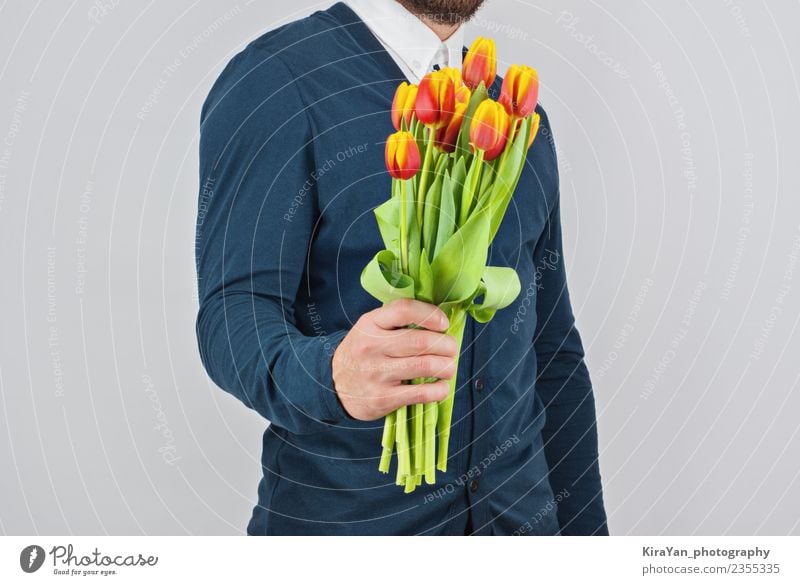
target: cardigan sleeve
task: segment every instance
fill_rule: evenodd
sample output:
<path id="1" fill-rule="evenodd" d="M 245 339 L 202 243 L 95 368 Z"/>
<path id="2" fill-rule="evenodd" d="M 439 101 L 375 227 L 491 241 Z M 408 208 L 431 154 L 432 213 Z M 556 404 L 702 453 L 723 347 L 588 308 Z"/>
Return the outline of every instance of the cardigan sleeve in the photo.
<path id="1" fill-rule="evenodd" d="M 536 308 L 537 322 L 534 344 L 538 365 L 536 390 L 545 407 L 545 424 L 543 431 L 545 454 L 550 470 L 549 480 L 554 494 L 563 493 L 558 505 L 558 518 L 562 535 L 608 535 L 599 468 L 595 405 L 591 381 L 584 359 L 584 351 L 570 303 L 563 252 L 560 216 L 560 201 L 556 155 L 554 146 L 551 152 L 556 191 L 544 232 L 534 251 L 534 260 L 538 275 Z M 553 146 L 552 135 L 546 116 L 542 110 L 542 127 L 547 129 L 539 139 L 548 139 Z"/>
<path id="2" fill-rule="evenodd" d="M 202 108 L 199 152 L 200 164 L 200 188 L 197 217 L 195 251 L 200 304 L 195 326 L 201 360 L 212 381 L 274 424 L 296 434 L 316 432 L 348 418 L 332 387 L 331 359 L 346 330 L 319 335 L 305 335 L 297 326 L 295 298 L 302 283 L 307 253 L 318 212 L 315 205 L 313 135 L 307 113 L 293 75 L 277 56 L 249 47 L 232 59 L 215 83 Z"/>

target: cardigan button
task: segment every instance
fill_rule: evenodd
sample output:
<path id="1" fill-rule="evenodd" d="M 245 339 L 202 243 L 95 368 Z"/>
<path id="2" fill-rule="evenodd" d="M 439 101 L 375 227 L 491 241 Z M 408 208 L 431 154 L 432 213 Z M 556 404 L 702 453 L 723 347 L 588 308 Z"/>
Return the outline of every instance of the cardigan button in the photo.
<path id="1" fill-rule="evenodd" d="M 468 488 L 471 493 L 474 493 L 478 491 L 479 487 L 479 485 L 477 481 L 473 479 L 468 484 Z"/>
<path id="2" fill-rule="evenodd" d="M 483 378 L 479 377 L 474 380 L 473 385 L 474 389 L 479 392 L 483 390 L 485 387 L 485 381 Z"/>

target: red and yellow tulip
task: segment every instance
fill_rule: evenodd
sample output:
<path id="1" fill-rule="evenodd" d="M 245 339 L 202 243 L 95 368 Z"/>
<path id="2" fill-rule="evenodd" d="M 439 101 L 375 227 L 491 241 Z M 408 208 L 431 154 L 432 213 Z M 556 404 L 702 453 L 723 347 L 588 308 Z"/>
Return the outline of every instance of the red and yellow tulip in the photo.
<path id="1" fill-rule="evenodd" d="M 407 131 L 399 131 L 390 135 L 387 140 L 385 150 L 385 162 L 390 175 L 394 178 L 404 180 L 409 179 L 415 175 L 419 171 L 421 160 L 420 153 L 416 141 L 411 133 Z"/>
<path id="2" fill-rule="evenodd" d="M 418 120 L 427 126 L 436 130 L 448 124 L 454 113 L 455 97 L 455 88 L 452 75 L 444 70 L 439 70 L 426 74 L 421 81 L 418 88 L 415 105 L 415 113 Z"/>
<path id="3" fill-rule="evenodd" d="M 537 104 L 539 88 L 538 71 L 526 65 L 512 65 L 503 80 L 500 95 L 498 100 L 505 108 L 508 114 L 515 118 L 525 118 L 534 111 Z"/>
<path id="4" fill-rule="evenodd" d="M 455 94 L 455 103 L 453 116 L 447 125 L 437 130 L 435 138 L 435 146 L 440 149 L 446 152 L 454 152 L 459 133 L 461 129 L 471 96 L 471 91 L 463 84 L 457 87 Z"/>
<path id="5" fill-rule="evenodd" d="M 456 91 L 464 85 L 461 72 L 458 68 L 450 67 L 446 67 L 441 69 L 451 80 Z"/>
<path id="6" fill-rule="evenodd" d="M 473 91 L 482 81 L 487 89 L 494 82 L 496 75 L 496 46 L 493 40 L 485 37 L 478 37 L 472 44 L 464 59 L 463 66 L 463 75 L 464 83 Z"/>
<path id="7" fill-rule="evenodd" d="M 484 151 L 484 160 L 491 160 L 499 155 L 503 150 L 507 141 L 510 127 L 510 119 L 503 106 L 491 99 L 488 99 L 480 103 L 473 116 L 470 128 L 470 142 L 474 148 Z"/>
<path id="8" fill-rule="evenodd" d="M 448 125 L 436 130 L 435 146 L 445 152 L 453 152 L 456 146 L 457 140 L 464 118 L 467 108 L 467 104 L 459 102 L 455 104 L 455 112 Z"/>
<path id="9" fill-rule="evenodd" d="M 405 127 L 409 129 L 417 95 L 418 86 L 403 81 L 397 88 L 392 105 L 391 112 L 391 118 L 394 126 L 397 131 L 402 130 L 401 120 L 405 120 Z"/>

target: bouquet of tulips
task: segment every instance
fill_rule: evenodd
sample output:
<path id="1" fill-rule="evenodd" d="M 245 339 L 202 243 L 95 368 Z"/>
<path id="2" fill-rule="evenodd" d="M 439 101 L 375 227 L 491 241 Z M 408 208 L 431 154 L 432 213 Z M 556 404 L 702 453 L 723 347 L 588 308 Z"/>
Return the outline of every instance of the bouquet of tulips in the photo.
<path id="1" fill-rule="evenodd" d="M 374 210 L 385 249 L 377 253 L 364 269 L 360 280 L 365 290 L 384 304 L 399 298 L 415 299 L 438 305 L 449 318 L 448 333 L 456 339 L 460 351 L 467 315 L 484 324 L 519 295 L 521 282 L 513 268 L 486 266 L 489 247 L 503 218 L 525 162 L 526 154 L 538 131 L 539 115 L 534 112 L 538 97 L 538 73 L 528 66 L 512 65 L 505 76 L 498 101 L 491 99 L 486 91 L 496 77 L 496 49 L 493 40 L 479 37 L 466 54 L 462 70 L 446 68 L 427 74 L 417 86 L 404 82 L 397 88 L 391 112 L 395 132 L 387 138 L 385 153 L 386 166 L 392 178 L 392 197 Z M 450 393 L 442 402 L 404 406 L 385 417 L 379 471 L 388 473 L 395 446 L 398 460 L 396 482 L 410 492 L 424 481 L 434 484 L 436 469 L 446 471 L 456 378 L 450 380 Z M 405 383 L 424 383 L 432 380 L 420 378 Z"/>

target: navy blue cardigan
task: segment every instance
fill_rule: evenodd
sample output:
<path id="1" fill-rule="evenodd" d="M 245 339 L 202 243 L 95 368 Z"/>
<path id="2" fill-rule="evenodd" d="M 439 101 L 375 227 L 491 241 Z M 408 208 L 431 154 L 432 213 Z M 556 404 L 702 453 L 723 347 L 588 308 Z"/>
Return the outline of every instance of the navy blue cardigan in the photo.
<path id="1" fill-rule="evenodd" d="M 475 534 L 607 534 L 598 460 L 594 396 L 569 300 L 561 238 L 557 161 L 547 116 L 540 107 L 541 128 L 508 211 L 490 251 L 490 264 L 515 267 L 523 284 L 521 296 L 486 325 L 467 323 L 459 369 L 448 469 L 432 487 L 424 484 L 409 495 L 394 484 L 394 468 L 388 476 L 377 472 L 383 421 L 361 422 L 346 415 L 331 385 L 331 358 L 337 345 L 360 315 L 379 306 L 359 285 L 360 271 L 382 245 L 372 210 L 390 196 L 390 180 L 383 162 L 384 141 L 392 129 L 389 111 L 395 87 L 405 76 L 362 21 L 343 2 L 264 34 L 232 59 L 216 81 L 202 109 L 196 252 L 200 305 L 196 328 L 201 358 L 213 382 L 270 421 L 263 438 L 263 475 L 247 534 L 463 534 L 468 520 Z M 490 90 L 497 95 L 500 79 Z"/>

